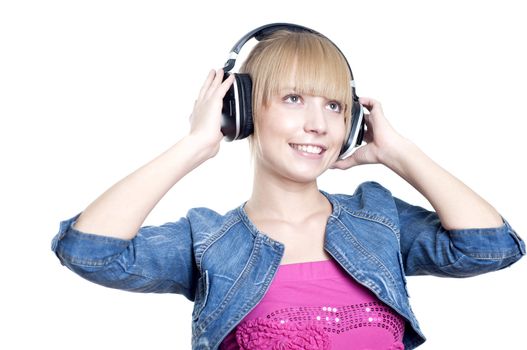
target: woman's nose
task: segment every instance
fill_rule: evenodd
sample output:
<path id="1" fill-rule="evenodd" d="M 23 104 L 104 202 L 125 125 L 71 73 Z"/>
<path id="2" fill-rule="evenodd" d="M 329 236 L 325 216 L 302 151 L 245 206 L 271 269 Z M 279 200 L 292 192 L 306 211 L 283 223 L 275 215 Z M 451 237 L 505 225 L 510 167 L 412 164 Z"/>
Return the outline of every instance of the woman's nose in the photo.
<path id="1" fill-rule="evenodd" d="M 309 133 L 313 133 L 322 134 L 327 131 L 327 125 L 324 106 L 322 101 L 311 101 L 311 103 L 308 103 L 308 107 L 306 111 L 304 126 L 305 131 Z"/>

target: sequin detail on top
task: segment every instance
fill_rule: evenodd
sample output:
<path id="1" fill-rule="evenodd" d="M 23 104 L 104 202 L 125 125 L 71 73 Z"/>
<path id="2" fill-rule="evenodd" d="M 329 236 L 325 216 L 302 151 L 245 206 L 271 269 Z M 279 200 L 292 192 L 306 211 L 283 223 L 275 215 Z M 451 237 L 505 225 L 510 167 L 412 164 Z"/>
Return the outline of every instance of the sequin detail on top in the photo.
<path id="1" fill-rule="evenodd" d="M 369 302 L 356 305 L 338 306 L 306 307 L 292 307 L 279 309 L 267 315 L 265 320 L 281 324 L 293 322 L 308 322 L 315 321 L 320 323 L 326 332 L 338 334 L 362 327 L 380 327 L 391 333 L 395 342 L 402 337 L 404 330 L 404 322 L 391 311 L 391 309 L 380 302 Z"/>

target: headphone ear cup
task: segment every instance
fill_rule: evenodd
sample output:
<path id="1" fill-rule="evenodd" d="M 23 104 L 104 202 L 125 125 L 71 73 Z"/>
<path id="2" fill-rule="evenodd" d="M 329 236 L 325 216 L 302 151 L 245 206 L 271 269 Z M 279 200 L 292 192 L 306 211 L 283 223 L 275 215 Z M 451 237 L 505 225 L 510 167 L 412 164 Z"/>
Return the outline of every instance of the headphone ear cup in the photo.
<path id="1" fill-rule="evenodd" d="M 347 134 L 348 136 L 345 141 L 342 147 L 340 152 L 339 159 L 343 159 L 349 156 L 353 153 L 356 148 L 362 144 L 365 128 L 364 111 L 363 107 L 358 100 L 354 100 L 352 107 L 352 113 Z"/>
<path id="2" fill-rule="evenodd" d="M 235 85 L 237 84 L 235 80 L 223 98 L 221 129 L 221 131 L 227 141 L 233 141 L 237 135 L 237 131 L 239 123 L 238 120 L 238 116 L 236 112 L 236 93 L 237 89 Z M 231 74 L 225 73 L 223 79 L 224 82 Z"/>
<path id="3" fill-rule="evenodd" d="M 238 96 L 240 116 L 239 118 L 240 122 L 239 134 L 236 139 L 240 140 L 247 137 L 252 134 L 254 129 L 253 122 L 252 94 L 252 81 L 251 77 L 247 74 L 235 74 L 235 76 L 238 88 Z"/>
<path id="4" fill-rule="evenodd" d="M 226 140 L 231 141 L 245 138 L 253 132 L 252 105 L 252 80 L 248 74 L 235 74 L 235 79 L 232 85 L 225 95 L 223 100 L 222 117 L 222 123 L 221 130 Z M 226 73 L 224 80 L 230 75 Z"/>

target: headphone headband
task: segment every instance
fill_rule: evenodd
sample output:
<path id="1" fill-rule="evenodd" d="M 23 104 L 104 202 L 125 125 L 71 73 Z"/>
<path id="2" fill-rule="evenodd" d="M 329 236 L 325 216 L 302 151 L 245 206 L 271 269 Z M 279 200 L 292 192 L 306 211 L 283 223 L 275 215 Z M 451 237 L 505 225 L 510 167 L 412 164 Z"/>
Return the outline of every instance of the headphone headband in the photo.
<path id="1" fill-rule="evenodd" d="M 304 26 L 290 23 L 273 23 L 261 26 L 247 33 L 234 45 L 229 54 L 229 58 L 226 62 L 223 68 L 224 72 L 228 72 L 234 68 L 237 56 L 245 43 L 251 39 L 254 38 L 259 41 L 279 30 L 284 29 L 294 32 L 308 32 L 319 35 L 332 43 L 344 59 L 348 67 L 351 78 L 351 84 L 354 98 L 356 96 L 355 91 L 355 84 L 351 67 L 346 57 L 337 45 L 327 37 L 312 29 Z"/>

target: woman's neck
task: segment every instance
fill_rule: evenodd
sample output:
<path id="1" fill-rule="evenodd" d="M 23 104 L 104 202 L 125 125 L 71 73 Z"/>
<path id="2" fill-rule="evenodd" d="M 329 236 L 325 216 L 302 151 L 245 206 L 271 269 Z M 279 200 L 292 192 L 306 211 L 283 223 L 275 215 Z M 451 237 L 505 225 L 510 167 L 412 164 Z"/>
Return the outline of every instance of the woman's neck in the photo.
<path id="1" fill-rule="evenodd" d="M 327 199 L 318 189 L 316 180 L 304 183 L 295 182 L 288 179 L 266 176 L 255 171 L 252 194 L 245 206 L 246 211 L 252 218 L 256 218 L 270 220 L 278 220 L 292 222 L 301 222 L 314 214 L 324 211 L 331 211 L 331 205 Z"/>

